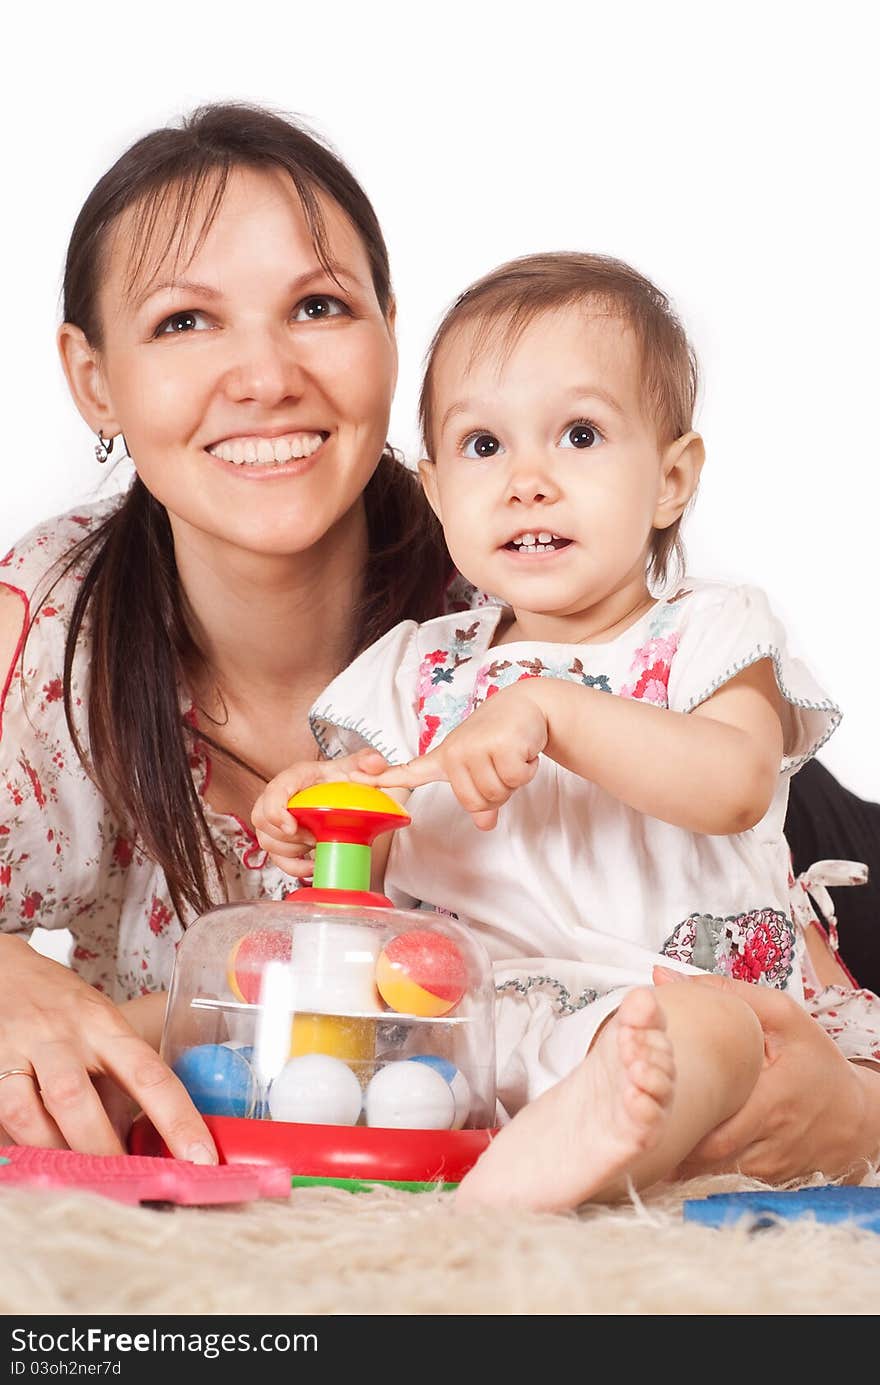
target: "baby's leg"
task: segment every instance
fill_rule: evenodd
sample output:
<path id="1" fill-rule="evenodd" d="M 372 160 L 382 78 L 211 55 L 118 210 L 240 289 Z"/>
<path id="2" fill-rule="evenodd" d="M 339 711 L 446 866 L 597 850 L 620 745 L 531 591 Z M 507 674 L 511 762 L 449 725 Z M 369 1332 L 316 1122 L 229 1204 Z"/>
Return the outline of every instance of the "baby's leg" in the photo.
<path id="1" fill-rule="evenodd" d="M 493 1142 L 462 1181 L 456 1197 L 460 1205 L 517 1206 L 540 1210 L 571 1208 L 586 1200 L 609 1202 L 626 1195 L 628 1180 L 641 1189 L 672 1175 L 687 1154 L 711 1130 L 742 1107 L 756 1082 L 763 1063 L 763 1033 L 752 1010 L 737 998 L 698 986 L 676 985 L 633 990 L 598 1034 L 585 1059 L 565 1078 L 522 1109 Z"/>

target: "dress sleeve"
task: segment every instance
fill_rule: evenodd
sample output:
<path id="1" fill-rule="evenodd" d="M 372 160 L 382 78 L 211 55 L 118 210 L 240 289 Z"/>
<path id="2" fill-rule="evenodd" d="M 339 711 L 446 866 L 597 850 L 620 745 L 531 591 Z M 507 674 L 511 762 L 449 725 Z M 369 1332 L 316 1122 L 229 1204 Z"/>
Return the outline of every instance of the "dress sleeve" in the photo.
<path id="1" fill-rule="evenodd" d="M 688 602 L 672 659 L 668 687 L 670 709 L 685 713 L 691 712 L 749 666 L 769 658 L 783 702 L 783 772 L 794 771 L 825 743 L 841 721 L 841 712 L 816 679 L 805 662 L 793 651 L 784 629 L 762 591 L 755 587 L 707 584 L 679 598 Z"/>
<path id="2" fill-rule="evenodd" d="M 309 713 L 309 724 L 323 754 L 330 760 L 367 746 L 377 749 L 392 764 L 402 764 L 418 755 L 418 684 L 420 661 L 418 642 L 419 625 L 409 620 L 400 623 L 355 659 L 319 696 Z"/>
<path id="3" fill-rule="evenodd" d="M 22 638 L 11 666 L 0 670 L 0 931 L 28 935 L 38 926 L 47 929 L 73 927 L 73 920 L 94 900 L 100 858 L 104 852 L 104 818 L 98 792 L 83 771 L 67 727 L 63 698 L 64 648 L 70 608 L 76 593 L 76 577 L 68 576 L 50 588 L 45 580 L 54 560 L 72 537 L 60 520 L 27 536 L 0 564 L 0 587 L 21 602 Z M 86 705 L 88 669 L 86 655 L 80 649 L 73 670 L 73 701 L 80 709 Z M 80 525 L 74 537 L 84 536 Z"/>

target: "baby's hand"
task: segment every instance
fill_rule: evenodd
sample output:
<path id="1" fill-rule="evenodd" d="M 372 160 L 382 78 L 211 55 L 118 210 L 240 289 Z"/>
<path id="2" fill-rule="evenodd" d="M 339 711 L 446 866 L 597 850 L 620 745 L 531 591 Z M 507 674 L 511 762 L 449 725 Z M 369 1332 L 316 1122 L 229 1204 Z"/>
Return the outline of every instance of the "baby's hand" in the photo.
<path id="1" fill-rule="evenodd" d="M 268 854 L 271 860 L 288 874 L 301 878 L 312 878 L 315 862 L 308 854 L 315 845 L 315 837 L 298 823 L 287 807 L 287 800 L 298 792 L 315 784 L 360 778 L 359 771 L 371 776 L 387 767 L 387 762 L 379 752 L 364 748 L 352 755 L 328 761 L 300 762 L 289 767 L 269 782 L 258 799 L 252 812 L 252 822 L 260 845 Z"/>
<path id="2" fill-rule="evenodd" d="M 515 790 L 529 783 L 537 772 L 540 754 L 546 746 L 549 734 L 546 715 L 524 684 L 535 680 L 522 680 L 493 695 L 448 735 L 436 749 L 405 764 L 371 776 L 368 781 L 379 787 L 399 786 L 411 789 L 430 782 L 449 782 L 460 804 L 472 815 L 475 826 L 484 831 L 496 827 L 499 807 L 508 800 Z"/>

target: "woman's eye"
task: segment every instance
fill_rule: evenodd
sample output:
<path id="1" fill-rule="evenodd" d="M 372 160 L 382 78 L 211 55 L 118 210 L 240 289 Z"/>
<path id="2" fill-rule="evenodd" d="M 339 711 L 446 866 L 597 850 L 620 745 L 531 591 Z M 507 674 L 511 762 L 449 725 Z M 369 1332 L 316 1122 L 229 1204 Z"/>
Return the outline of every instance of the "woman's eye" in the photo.
<path id="1" fill-rule="evenodd" d="M 498 439 L 490 433 L 475 433 L 466 438 L 462 446 L 462 455 L 468 458 L 477 459 L 484 459 L 496 455 L 501 449 L 501 445 Z"/>
<path id="2" fill-rule="evenodd" d="M 560 446 L 568 448 L 588 449 L 597 447 L 605 440 L 597 428 L 586 422 L 578 422 L 566 428 L 560 440 Z"/>
<path id="3" fill-rule="evenodd" d="M 316 295 L 303 300 L 297 306 L 294 312 L 294 320 L 298 322 L 323 320 L 329 318 L 347 314 L 348 310 L 345 304 L 340 300 L 334 297 L 325 295 Z"/>
<path id="4" fill-rule="evenodd" d="M 205 314 L 194 310 L 185 310 L 171 315 L 160 323 L 155 333 L 156 336 L 178 334 L 199 330 L 205 330 L 208 323 Z"/>

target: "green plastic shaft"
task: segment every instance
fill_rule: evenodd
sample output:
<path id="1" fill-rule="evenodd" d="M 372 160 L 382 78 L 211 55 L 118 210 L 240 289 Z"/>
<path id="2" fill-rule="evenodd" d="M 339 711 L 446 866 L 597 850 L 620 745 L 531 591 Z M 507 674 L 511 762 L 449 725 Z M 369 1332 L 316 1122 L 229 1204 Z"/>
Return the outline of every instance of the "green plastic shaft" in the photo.
<path id="1" fill-rule="evenodd" d="M 312 887 L 325 889 L 370 890 L 371 848 L 365 845 L 330 841 L 317 843 L 315 851 L 315 866 Z"/>

